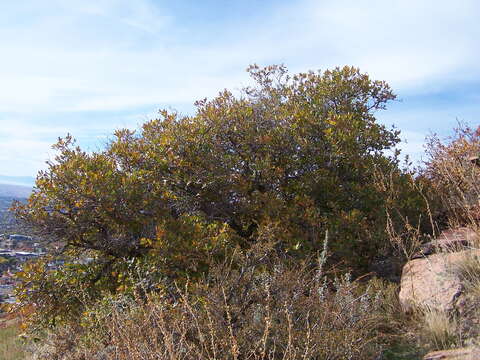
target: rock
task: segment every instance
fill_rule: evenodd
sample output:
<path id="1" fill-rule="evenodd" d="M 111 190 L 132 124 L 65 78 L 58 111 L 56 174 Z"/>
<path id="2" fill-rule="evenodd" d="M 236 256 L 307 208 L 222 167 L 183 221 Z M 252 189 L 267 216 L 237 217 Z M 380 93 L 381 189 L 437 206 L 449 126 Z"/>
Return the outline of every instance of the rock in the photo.
<path id="1" fill-rule="evenodd" d="M 480 350 L 477 348 L 461 348 L 463 349 L 444 350 L 432 352 L 424 356 L 423 360 L 476 360 L 480 359 Z"/>
<path id="2" fill-rule="evenodd" d="M 463 286 L 461 280 L 454 270 L 455 266 L 463 261 L 467 256 L 480 256 L 480 250 L 464 250 L 464 251 L 453 253 L 443 253 L 435 254 L 423 259 L 415 259 L 410 261 L 404 266 L 401 277 L 399 299 L 404 311 L 409 312 L 417 308 L 427 308 L 449 312 L 462 306 L 463 300 L 461 296 L 463 291 Z"/>
<path id="3" fill-rule="evenodd" d="M 476 231 L 470 228 L 464 227 L 454 229 L 449 229 L 442 232 L 434 241 L 421 245 L 419 251 L 411 257 L 412 259 L 423 258 L 432 254 L 442 252 L 452 252 L 464 250 L 470 248 L 476 244 L 480 239 Z"/>

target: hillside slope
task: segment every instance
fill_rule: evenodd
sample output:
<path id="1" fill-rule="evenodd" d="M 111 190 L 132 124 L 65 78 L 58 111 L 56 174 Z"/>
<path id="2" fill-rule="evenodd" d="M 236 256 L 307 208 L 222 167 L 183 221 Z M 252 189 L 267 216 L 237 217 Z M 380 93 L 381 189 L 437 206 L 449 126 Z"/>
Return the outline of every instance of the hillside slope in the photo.
<path id="1" fill-rule="evenodd" d="M 0 197 L 16 198 L 20 199 L 27 198 L 30 194 L 32 190 L 32 188 L 30 187 L 17 185 L 7 184 L 0 184 Z"/>

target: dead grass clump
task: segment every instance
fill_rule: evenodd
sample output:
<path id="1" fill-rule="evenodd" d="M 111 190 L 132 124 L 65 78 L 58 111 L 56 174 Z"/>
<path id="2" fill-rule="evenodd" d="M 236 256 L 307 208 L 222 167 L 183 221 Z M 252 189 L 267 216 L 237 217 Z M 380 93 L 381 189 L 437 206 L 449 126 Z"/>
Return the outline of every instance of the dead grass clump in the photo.
<path id="1" fill-rule="evenodd" d="M 460 262 L 456 264 L 453 270 L 461 279 L 466 291 L 471 295 L 480 298 L 480 253 L 474 251 L 470 252 L 465 252 L 465 256 L 463 256 Z"/>
<path id="2" fill-rule="evenodd" d="M 427 309 L 429 308 L 423 310 L 422 314 L 423 318 L 422 320 L 423 328 L 423 337 L 431 350 L 442 350 L 456 347 L 461 345 L 461 337 L 459 333 L 459 329 L 456 317 L 447 313 L 447 312 L 434 309 Z"/>

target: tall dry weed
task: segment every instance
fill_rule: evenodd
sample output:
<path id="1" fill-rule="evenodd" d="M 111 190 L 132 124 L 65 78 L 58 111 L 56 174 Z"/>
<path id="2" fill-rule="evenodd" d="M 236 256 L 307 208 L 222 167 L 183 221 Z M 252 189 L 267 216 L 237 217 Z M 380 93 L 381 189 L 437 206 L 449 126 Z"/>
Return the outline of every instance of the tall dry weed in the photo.
<path id="1" fill-rule="evenodd" d="M 348 274 L 331 280 L 321 271 L 325 256 L 319 256 L 320 265 L 312 266 L 311 262 L 302 264 L 275 256 L 273 250 L 260 247 L 246 254 L 237 254 L 238 258 L 233 262 L 222 263 L 211 270 L 209 276 L 197 283 L 180 288 L 168 288 L 157 294 L 150 294 L 145 301 L 139 298 L 119 296 L 106 298 L 86 314 L 83 327 L 62 336 L 74 338 L 77 345 L 67 350 L 64 345 L 61 353 L 55 351 L 56 343 L 70 343 L 58 335 L 51 339 L 50 358 L 63 359 L 88 359 L 99 358 L 108 360 L 193 359 L 362 359 L 373 358 L 381 353 L 389 333 L 394 333 L 388 320 L 388 313 L 399 309 L 387 309 L 384 303 L 387 287 L 377 282 L 373 287 L 351 279 Z"/>
<path id="2" fill-rule="evenodd" d="M 423 174 L 430 179 L 436 198 L 441 201 L 444 221 L 451 227 L 466 226 L 477 227 L 480 218 L 480 128 L 475 130 L 460 122 L 452 136 L 444 140 L 435 135 L 429 137 L 426 148 L 428 159 Z"/>

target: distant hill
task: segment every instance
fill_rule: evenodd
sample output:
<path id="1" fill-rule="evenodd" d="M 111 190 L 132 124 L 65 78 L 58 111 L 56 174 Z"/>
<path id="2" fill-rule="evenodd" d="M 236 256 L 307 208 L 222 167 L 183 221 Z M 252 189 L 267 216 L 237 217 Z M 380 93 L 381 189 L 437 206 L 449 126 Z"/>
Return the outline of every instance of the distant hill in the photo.
<path id="1" fill-rule="evenodd" d="M 15 176 L 1 175 L 0 173 L 0 184 L 20 185 L 21 186 L 31 187 L 33 186 L 35 182 L 35 178 L 30 176 Z"/>
<path id="2" fill-rule="evenodd" d="M 15 219 L 13 215 L 9 210 L 14 200 L 24 201 L 30 194 L 32 190 L 32 187 L 8 184 L 0 184 L 0 234 L 24 233 L 23 229 L 20 225 Z"/>
<path id="3" fill-rule="evenodd" d="M 16 198 L 21 199 L 29 197 L 30 194 L 32 190 L 32 187 L 18 185 L 6 184 L 1 184 L 0 182 L 0 197 L 11 198 Z"/>

